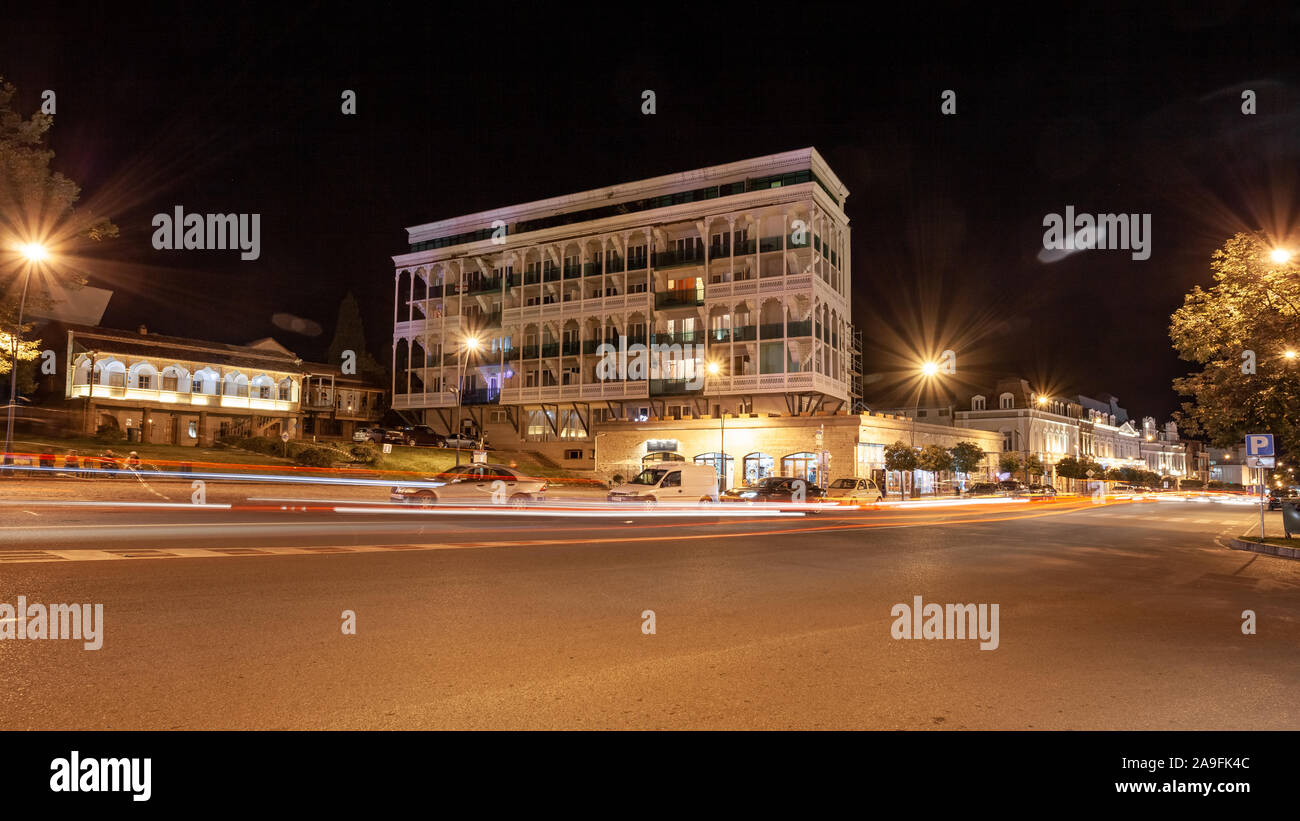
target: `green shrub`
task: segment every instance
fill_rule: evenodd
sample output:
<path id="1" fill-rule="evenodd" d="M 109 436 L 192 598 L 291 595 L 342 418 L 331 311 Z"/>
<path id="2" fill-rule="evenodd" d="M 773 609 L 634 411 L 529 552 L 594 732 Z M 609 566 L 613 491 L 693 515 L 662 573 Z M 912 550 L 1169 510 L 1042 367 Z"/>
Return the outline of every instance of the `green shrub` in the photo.
<path id="1" fill-rule="evenodd" d="M 373 466 L 379 463 L 382 458 L 382 453 L 379 447 L 370 443 L 358 443 L 351 446 L 349 451 L 354 461 L 362 463 L 368 466 Z"/>
<path id="2" fill-rule="evenodd" d="M 319 447 L 305 447 L 294 456 L 294 460 L 301 465 L 315 467 L 330 467 L 338 458 L 337 453 L 330 449 Z"/>
<path id="3" fill-rule="evenodd" d="M 110 444 L 124 442 L 126 438 L 125 434 L 121 429 L 115 426 L 105 425 L 100 425 L 97 429 L 95 437 L 96 441 Z"/>
<path id="4" fill-rule="evenodd" d="M 1200 489 L 1204 487 L 1204 483 L 1200 480 L 1196 479 L 1188 479 L 1181 482 L 1180 487 L 1184 489 Z"/>

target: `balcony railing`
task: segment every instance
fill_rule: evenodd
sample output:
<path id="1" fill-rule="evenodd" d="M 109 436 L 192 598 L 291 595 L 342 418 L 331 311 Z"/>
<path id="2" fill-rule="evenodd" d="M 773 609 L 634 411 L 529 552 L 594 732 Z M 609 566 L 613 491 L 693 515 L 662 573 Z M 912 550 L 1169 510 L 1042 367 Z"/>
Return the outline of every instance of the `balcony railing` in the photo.
<path id="1" fill-rule="evenodd" d="M 579 278 L 582 276 L 582 270 L 580 266 L 576 264 L 571 265 L 565 265 L 563 269 L 563 278 L 567 280 Z"/>
<path id="2" fill-rule="evenodd" d="M 494 404 L 499 401 L 499 390 L 494 388 L 481 388 L 465 391 L 462 398 L 462 405 L 473 405 Z"/>
<path id="3" fill-rule="evenodd" d="M 703 249 L 680 252 L 674 251 L 661 251 L 654 254 L 654 266 L 657 270 L 681 266 L 702 264 L 705 259 Z"/>
<path id="4" fill-rule="evenodd" d="M 785 336 L 785 329 L 783 323 L 768 323 L 760 325 L 760 337 L 764 339 L 779 338 Z"/>
<path id="5" fill-rule="evenodd" d="M 656 308 L 691 306 L 699 306 L 703 304 L 703 293 L 699 290 L 694 289 L 686 291 L 673 291 L 657 293 L 655 302 Z"/>
<path id="6" fill-rule="evenodd" d="M 692 344 L 704 341 L 704 332 L 700 331 L 681 331 L 673 333 L 657 333 L 653 335 L 653 340 L 654 344 L 668 345 L 677 344 Z"/>
<path id="7" fill-rule="evenodd" d="M 744 326 L 738 326 L 732 329 L 732 337 L 733 341 L 753 341 L 757 339 L 757 326 L 753 325 L 746 325 Z"/>
<path id="8" fill-rule="evenodd" d="M 492 277 L 473 279 L 466 283 L 465 293 L 472 294 L 495 291 L 499 291 L 501 289 L 503 278 L 499 276 Z"/>
<path id="9" fill-rule="evenodd" d="M 567 356 L 575 356 L 581 354 L 581 345 L 579 341 L 574 340 L 572 341 L 567 341 L 562 344 L 562 355 Z"/>
<path id="10" fill-rule="evenodd" d="M 587 263 L 583 265 L 583 276 L 598 276 L 603 274 L 602 265 L 598 263 Z"/>
<path id="11" fill-rule="evenodd" d="M 698 392 L 702 386 L 692 385 L 688 379 L 650 379 L 649 384 L 649 394 L 654 395 L 677 395 Z"/>
<path id="12" fill-rule="evenodd" d="M 790 321 L 786 323 L 786 335 L 789 337 L 804 337 L 812 335 L 812 320 L 804 320 L 800 321 Z"/>

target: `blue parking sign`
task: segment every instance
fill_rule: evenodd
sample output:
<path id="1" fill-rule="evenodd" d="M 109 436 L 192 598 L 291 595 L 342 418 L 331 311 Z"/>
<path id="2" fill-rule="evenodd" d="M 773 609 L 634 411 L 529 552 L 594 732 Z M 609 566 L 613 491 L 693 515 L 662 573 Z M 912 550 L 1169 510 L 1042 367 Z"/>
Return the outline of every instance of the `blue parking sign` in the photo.
<path id="1" fill-rule="evenodd" d="M 1272 434 L 1248 434 L 1246 437 L 1246 455 L 1251 456 L 1274 456 L 1274 439 Z"/>

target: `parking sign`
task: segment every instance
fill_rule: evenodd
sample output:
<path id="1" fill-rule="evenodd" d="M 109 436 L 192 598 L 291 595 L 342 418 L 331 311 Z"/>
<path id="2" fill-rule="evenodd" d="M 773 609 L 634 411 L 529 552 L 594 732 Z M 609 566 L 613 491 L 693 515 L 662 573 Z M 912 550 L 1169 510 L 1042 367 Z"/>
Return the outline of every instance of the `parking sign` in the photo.
<path id="1" fill-rule="evenodd" d="M 1248 434 L 1246 437 L 1246 454 L 1249 456 L 1274 456 L 1274 439 L 1272 434 Z"/>

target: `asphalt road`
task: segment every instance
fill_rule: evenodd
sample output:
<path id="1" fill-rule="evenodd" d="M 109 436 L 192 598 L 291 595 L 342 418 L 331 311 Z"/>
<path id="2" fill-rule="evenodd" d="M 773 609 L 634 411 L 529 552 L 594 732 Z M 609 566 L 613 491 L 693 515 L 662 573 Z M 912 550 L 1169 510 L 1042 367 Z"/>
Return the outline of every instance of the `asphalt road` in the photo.
<path id="1" fill-rule="evenodd" d="M 369 728 L 899 728 L 1300 729 L 1294 694 L 1300 684 L 1300 562 L 1228 550 L 1219 541 L 1258 522 L 1257 511 L 1220 504 L 1164 502 L 1022 505 L 840 512 L 763 519 L 674 517 L 635 511 L 604 519 L 578 514 L 355 512 L 383 491 L 249 486 L 209 490 L 217 509 L 122 507 L 121 503 L 184 503 L 185 488 L 163 488 L 166 500 L 137 487 L 34 489 L 15 483 L 0 488 L 0 602 L 103 603 L 103 649 L 87 651 L 76 641 L 0 640 L 0 726 L 6 729 Z M 999 647 L 985 651 L 973 640 L 902 640 L 891 637 L 892 607 L 918 596 L 928 603 L 998 603 Z M 1241 633 L 1244 610 L 1256 612 L 1257 634 Z M 341 632 L 343 610 L 355 611 L 356 635 Z M 645 610 L 655 613 L 655 634 L 642 632 Z"/>

